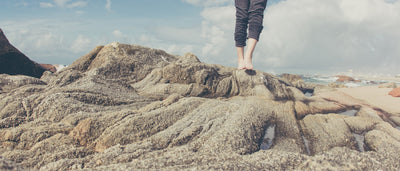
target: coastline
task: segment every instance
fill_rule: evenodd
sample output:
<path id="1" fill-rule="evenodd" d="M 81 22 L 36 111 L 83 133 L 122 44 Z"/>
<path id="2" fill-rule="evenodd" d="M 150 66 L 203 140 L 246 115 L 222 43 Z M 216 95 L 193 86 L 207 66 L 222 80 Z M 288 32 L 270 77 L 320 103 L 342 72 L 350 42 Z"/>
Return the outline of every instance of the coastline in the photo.
<path id="1" fill-rule="evenodd" d="M 394 76 L 376 76 L 358 75 L 354 75 L 348 74 L 350 75 L 343 74 L 340 76 L 347 76 L 354 79 L 354 81 L 343 81 L 345 82 L 338 81 L 339 77 L 340 74 L 339 74 L 335 76 L 327 75 L 299 75 L 304 81 L 306 83 L 319 84 L 323 85 L 327 85 L 331 83 L 342 84 L 348 87 L 352 87 L 373 86 L 378 86 L 384 83 L 387 83 L 392 82 L 396 83 L 399 88 L 400 86 L 400 77 Z"/>
<path id="2" fill-rule="evenodd" d="M 393 90 L 393 88 L 380 88 L 377 86 L 359 86 L 361 87 L 341 88 L 337 88 L 337 90 L 359 100 L 361 100 L 373 106 L 383 109 L 388 112 L 392 114 L 396 114 L 400 116 L 400 108 L 398 107 L 400 103 L 400 98 L 388 95 L 389 92 Z"/>

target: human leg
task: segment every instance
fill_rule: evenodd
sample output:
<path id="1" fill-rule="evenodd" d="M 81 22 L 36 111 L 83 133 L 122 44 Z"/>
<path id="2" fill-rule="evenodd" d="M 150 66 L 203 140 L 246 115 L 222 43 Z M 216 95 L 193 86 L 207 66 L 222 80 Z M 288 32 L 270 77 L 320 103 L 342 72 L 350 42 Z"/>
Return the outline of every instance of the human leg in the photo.
<path id="1" fill-rule="evenodd" d="M 263 28 L 263 20 L 265 8 L 266 8 L 267 0 L 251 0 L 250 3 L 248 14 L 249 14 L 248 24 L 249 30 L 249 36 L 247 37 L 255 39 L 258 41 Z"/>
<path id="2" fill-rule="evenodd" d="M 244 47 L 236 47 L 237 51 L 238 59 L 238 69 L 246 69 L 246 66 L 244 62 Z"/>
<path id="3" fill-rule="evenodd" d="M 243 61 L 245 69 L 253 70 L 251 69 L 253 69 L 252 58 L 253 53 L 255 48 L 258 41 L 257 40 L 253 38 L 249 38 L 248 41 L 246 52 L 246 55 L 245 53 Z"/>
<path id="4" fill-rule="evenodd" d="M 236 14 L 236 21 L 234 37 L 236 45 L 236 47 L 242 47 L 246 46 L 247 32 L 248 25 L 249 19 L 249 10 L 250 0 L 235 0 Z"/>
<path id="5" fill-rule="evenodd" d="M 247 33 L 248 23 L 249 18 L 248 13 L 249 8 L 250 0 L 235 0 L 236 14 L 236 21 L 234 38 L 237 51 L 238 61 L 238 69 L 245 69 L 244 58 L 244 46 L 246 46 Z"/>
<path id="6" fill-rule="evenodd" d="M 251 70 L 253 69 L 252 60 L 253 53 L 257 43 L 259 39 L 259 37 L 263 28 L 262 24 L 263 22 L 263 14 L 266 7 L 267 1 L 268 0 L 252 0 L 250 1 L 249 12 L 249 33 L 248 46 L 246 50 L 246 52 L 244 56 L 244 64 L 246 69 L 250 69 Z"/>

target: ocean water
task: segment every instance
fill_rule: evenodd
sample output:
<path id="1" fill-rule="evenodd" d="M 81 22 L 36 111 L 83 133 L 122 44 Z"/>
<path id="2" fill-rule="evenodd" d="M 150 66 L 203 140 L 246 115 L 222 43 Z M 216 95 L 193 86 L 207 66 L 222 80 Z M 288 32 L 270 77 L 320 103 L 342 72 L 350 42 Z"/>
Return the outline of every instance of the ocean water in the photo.
<path id="1" fill-rule="evenodd" d="M 339 78 L 337 77 L 326 76 L 314 75 L 300 75 L 301 77 L 304 81 L 304 82 L 308 83 L 312 83 L 319 84 L 327 85 L 332 82 L 337 82 L 335 81 Z"/>
<path id="2" fill-rule="evenodd" d="M 62 69 L 67 67 L 67 65 L 60 64 L 56 64 L 52 66 L 56 66 L 55 67 L 57 71 L 57 72 L 61 70 L 62 70 Z"/>
<path id="3" fill-rule="evenodd" d="M 300 75 L 303 80 L 307 83 L 311 83 L 318 84 L 327 85 L 330 83 L 336 83 L 343 84 L 348 87 L 370 86 L 374 86 L 389 82 L 394 82 L 398 84 L 400 84 L 400 81 L 387 80 L 378 78 L 374 79 L 365 79 L 354 77 L 353 78 L 357 80 L 360 80 L 360 82 L 337 82 L 335 81 L 339 78 L 335 76 L 311 75 Z"/>

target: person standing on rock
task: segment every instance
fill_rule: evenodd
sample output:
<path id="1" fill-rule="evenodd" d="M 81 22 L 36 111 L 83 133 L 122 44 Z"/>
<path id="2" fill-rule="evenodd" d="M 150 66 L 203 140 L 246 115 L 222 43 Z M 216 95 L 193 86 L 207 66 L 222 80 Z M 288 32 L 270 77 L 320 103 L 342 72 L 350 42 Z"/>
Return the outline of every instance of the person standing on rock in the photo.
<path id="1" fill-rule="evenodd" d="M 235 0 L 236 14 L 236 23 L 234 36 L 238 57 L 238 69 L 244 69 L 253 70 L 252 59 L 253 52 L 257 43 L 259 39 L 260 34 L 263 28 L 263 18 L 265 9 L 267 4 L 267 0 Z M 244 48 L 246 45 L 246 41 L 248 38 L 248 43 L 246 53 L 244 52 Z M 247 27 L 249 32 L 247 37 Z"/>

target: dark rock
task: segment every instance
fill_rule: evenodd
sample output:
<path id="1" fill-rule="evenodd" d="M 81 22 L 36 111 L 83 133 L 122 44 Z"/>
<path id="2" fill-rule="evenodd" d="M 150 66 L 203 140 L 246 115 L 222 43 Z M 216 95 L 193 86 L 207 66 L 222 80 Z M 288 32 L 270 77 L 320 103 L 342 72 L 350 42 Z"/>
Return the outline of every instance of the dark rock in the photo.
<path id="1" fill-rule="evenodd" d="M 0 30 L 0 74 L 19 75 L 25 75 L 40 78 L 45 70 L 45 69 L 35 62 L 32 61 L 26 56 L 13 46 L 11 45 L 1 29 Z"/>

